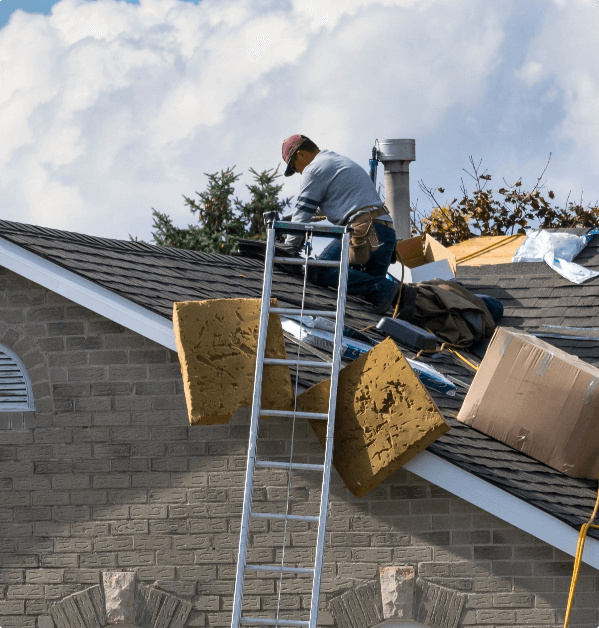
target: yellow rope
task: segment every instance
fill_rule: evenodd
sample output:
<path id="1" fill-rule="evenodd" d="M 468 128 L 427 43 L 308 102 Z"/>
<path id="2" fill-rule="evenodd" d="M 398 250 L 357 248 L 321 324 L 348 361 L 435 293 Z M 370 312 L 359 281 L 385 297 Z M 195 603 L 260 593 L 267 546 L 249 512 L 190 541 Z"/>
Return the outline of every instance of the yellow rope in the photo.
<path id="1" fill-rule="evenodd" d="M 589 528 L 599 529 L 599 526 L 592 523 L 596 517 L 599 506 L 599 490 L 593 512 L 588 522 L 582 525 L 579 536 L 572 577 L 566 610 L 564 624 L 564 628 L 568 627 L 570 617 L 572 609 L 577 583 L 580 567 L 582 560 L 585 542 L 587 534 Z"/>
<path id="2" fill-rule="evenodd" d="M 463 362 L 471 368 L 476 372 L 479 368 L 479 366 L 475 364 L 462 355 L 456 350 L 450 347 L 445 347 L 446 350 L 450 352 L 456 356 Z"/>

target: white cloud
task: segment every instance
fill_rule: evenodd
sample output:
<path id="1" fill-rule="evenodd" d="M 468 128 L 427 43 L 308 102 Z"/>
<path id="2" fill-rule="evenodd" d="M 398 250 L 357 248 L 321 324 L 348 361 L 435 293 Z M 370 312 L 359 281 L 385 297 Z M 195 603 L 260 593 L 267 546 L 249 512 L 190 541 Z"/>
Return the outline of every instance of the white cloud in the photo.
<path id="1" fill-rule="evenodd" d="M 597 25 L 599 21 L 599 2 L 595 0 L 555 0 L 547 8 L 540 28 L 531 43 L 528 54 L 517 76 L 522 81 L 529 87 L 539 90 L 541 97 L 561 109 L 560 119 L 555 127 L 546 129 L 554 137 L 557 150 L 553 159 L 551 181 L 564 198 L 571 190 L 579 201 L 581 191 L 586 191 L 588 201 L 595 201 L 594 195 L 599 193 L 597 178 L 599 171 L 599 116 L 598 112 L 599 94 L 599 48 L 597 44 Z"/>
<path id="2" fill-rule="evenodd" d="M 16 12 L 0 33 L 0 204 L 3 218 L 116 237 L 132 233 L 149 238 L 152 206 L 170 213 L 181 223 L 192 219 L 180 197 L 204 189 L 206 173 L 236 164 L 239 170 L 270 168 L 279 162 L 281 140 L 294 132 L 304 132 L 324 147 L 341 151 L 366 164 L 375 137 L 429 137 L 442 133 L 448 112 L 476 108 L 500 62 L 507 11 L 499 11 L 500 3 L 482 3 L 478 0 L 311 0 L 203 0 L 197 5 L 179 0 L 140 0 L 139 5 L 111 0 L 59 0 L 48 16 Z M 286 194 L 297 192 L 298 176 L 286 181 Z"/>

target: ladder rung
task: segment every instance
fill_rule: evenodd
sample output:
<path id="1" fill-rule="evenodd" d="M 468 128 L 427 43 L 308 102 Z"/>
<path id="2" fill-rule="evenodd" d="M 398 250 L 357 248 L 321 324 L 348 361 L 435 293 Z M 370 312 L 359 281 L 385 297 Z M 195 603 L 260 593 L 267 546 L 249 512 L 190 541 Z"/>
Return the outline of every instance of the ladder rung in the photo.
<path id="1" fill-rule="evenodd" d="M 276 263 L 287 265 L 306 265 L 306 258 L 286 257 L 281 257 L 275 256 L 273 260 L 275 264 Z M 308 259 L 307 263 L 310 266 L 333 267 L 340 267 L 340 261 Z"/>
<path id="2" fill-rule="evenodd" d="M 255 464 L 256 467 L 265 468 L 274 468 L 292 470 L 299 470 L 322 471 L 324 470 L 324 465 L 318 464 L 298 463 L 294 463 L 267 461 L 256 461 Z"/>
<path id="3" fill-rule="evenodd" d="M 278 565 L 246 565 L 246 570 L 256 571 L 273 572 L 281 573 L 302 574 L 313 574 L 315 569 L 311 568 L 289 567 Z"/>
<path id="4" fill-rule="evenodd" d="M 326 317 L 336 319 L 336 312 L 328 310 L 316 310 L 304 309 L 302 312 L 301 308 L 290 308 L 270 307 L 269 310 L 270 313 L 274 313 L 282 315 L 297 316 L 303 315 L 304 316 L 315 316 Z"/>
<path id="5" fill-rule="evenodd" d="M 296 521 L 319 522 L 319 516 L 300 515 L 284 514 L 264 513 L 252 512 L 250 515 L 251 517 L 259 519 L 268 519 L 283 520 Z"/>
<path id="6" fill-rule="evenodd" d="M 271 410 L 261 410 L 260 416 L 273 417 L 293 418 L 294 417 L 302 419 L 328 420 L 328 414 L 323 413 L 305 412 L 297 411 Z"/>
<path id="7" fill-rule="evenodd" d="M 294 360 L 290 359 L 263 358 L 263 365 L 272 365 L 295 366 L 307 368 L 332 368 L 333 364 L 321 361 Z"/>
<path id="8" fill-rule="evenodd" d="M 276 619 L 259 618 L 245 617 L 241 617 L 239 622 L 256 625 L 281 626 L 281 627 L 288 626 L 309 626 L 309 621 Z"/>

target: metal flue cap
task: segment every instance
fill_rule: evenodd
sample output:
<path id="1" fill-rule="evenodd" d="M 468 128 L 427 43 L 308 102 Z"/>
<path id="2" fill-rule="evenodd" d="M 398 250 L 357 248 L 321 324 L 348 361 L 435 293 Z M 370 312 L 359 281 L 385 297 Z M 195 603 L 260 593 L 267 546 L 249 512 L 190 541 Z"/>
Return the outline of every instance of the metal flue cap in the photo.
<path id="1" fill-rule="evenodd" d="M 413 161 L 416 159 L 415 150 L 415 139 L 385 139 L 383 140 L 379 140 L 379 149 L 378 158 L 382 161 Z"/>

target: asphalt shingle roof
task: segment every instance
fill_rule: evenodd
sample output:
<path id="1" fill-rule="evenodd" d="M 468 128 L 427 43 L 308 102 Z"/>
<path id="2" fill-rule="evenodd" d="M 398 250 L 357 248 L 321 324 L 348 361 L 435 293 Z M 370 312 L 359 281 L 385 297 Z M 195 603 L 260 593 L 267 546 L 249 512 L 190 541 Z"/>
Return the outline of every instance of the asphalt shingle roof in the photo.
<path id="1" fill-rule="evenodd" d="M 261 297 L 263 265 L 258 260 L 153 246 L 144 243 L 113 240 L 4 221 L 0 221 L 0 236 L 160 315 L 171 318 L 173 302 L 228 297 Z M 451 427 L 450 432 L 428 447 L 432 453 L 520 498 L 577 529 L 592 513 L 598 482 L 570 478 L 523 454 L 455 420 L 467 389 L 459 385 L 455 397 L 431 393 Z M 571 284 L 542 264 L 527 263 L 480 267 L 459 267 L 458 279 L 474 292 L 495 296 L 504 303 L 505 317 L 500 324 L 538 333 L 544 324 L 586 328 L 599 337 L 599 278 L 580 285 Z M 474 375 L 460 362 L 444 353 L 422 358 L 443 372 L 468 386 Z M 592 363 L 599 363 L 599 340 L 544 339 Z M 275 282 L 281 280 L 280 305 L 300 305 L 303 282 L 300 277 L 276 271 Z M 359 330 L 379 320 L 359 298 L 348 297 L 346 323 Z M 311 286 L 307 305 L 320 309 L 335 309 L 335 292 Z M 596 237 L 577 259 L 577 263 L 599 270 L 599 238 Z"/>

